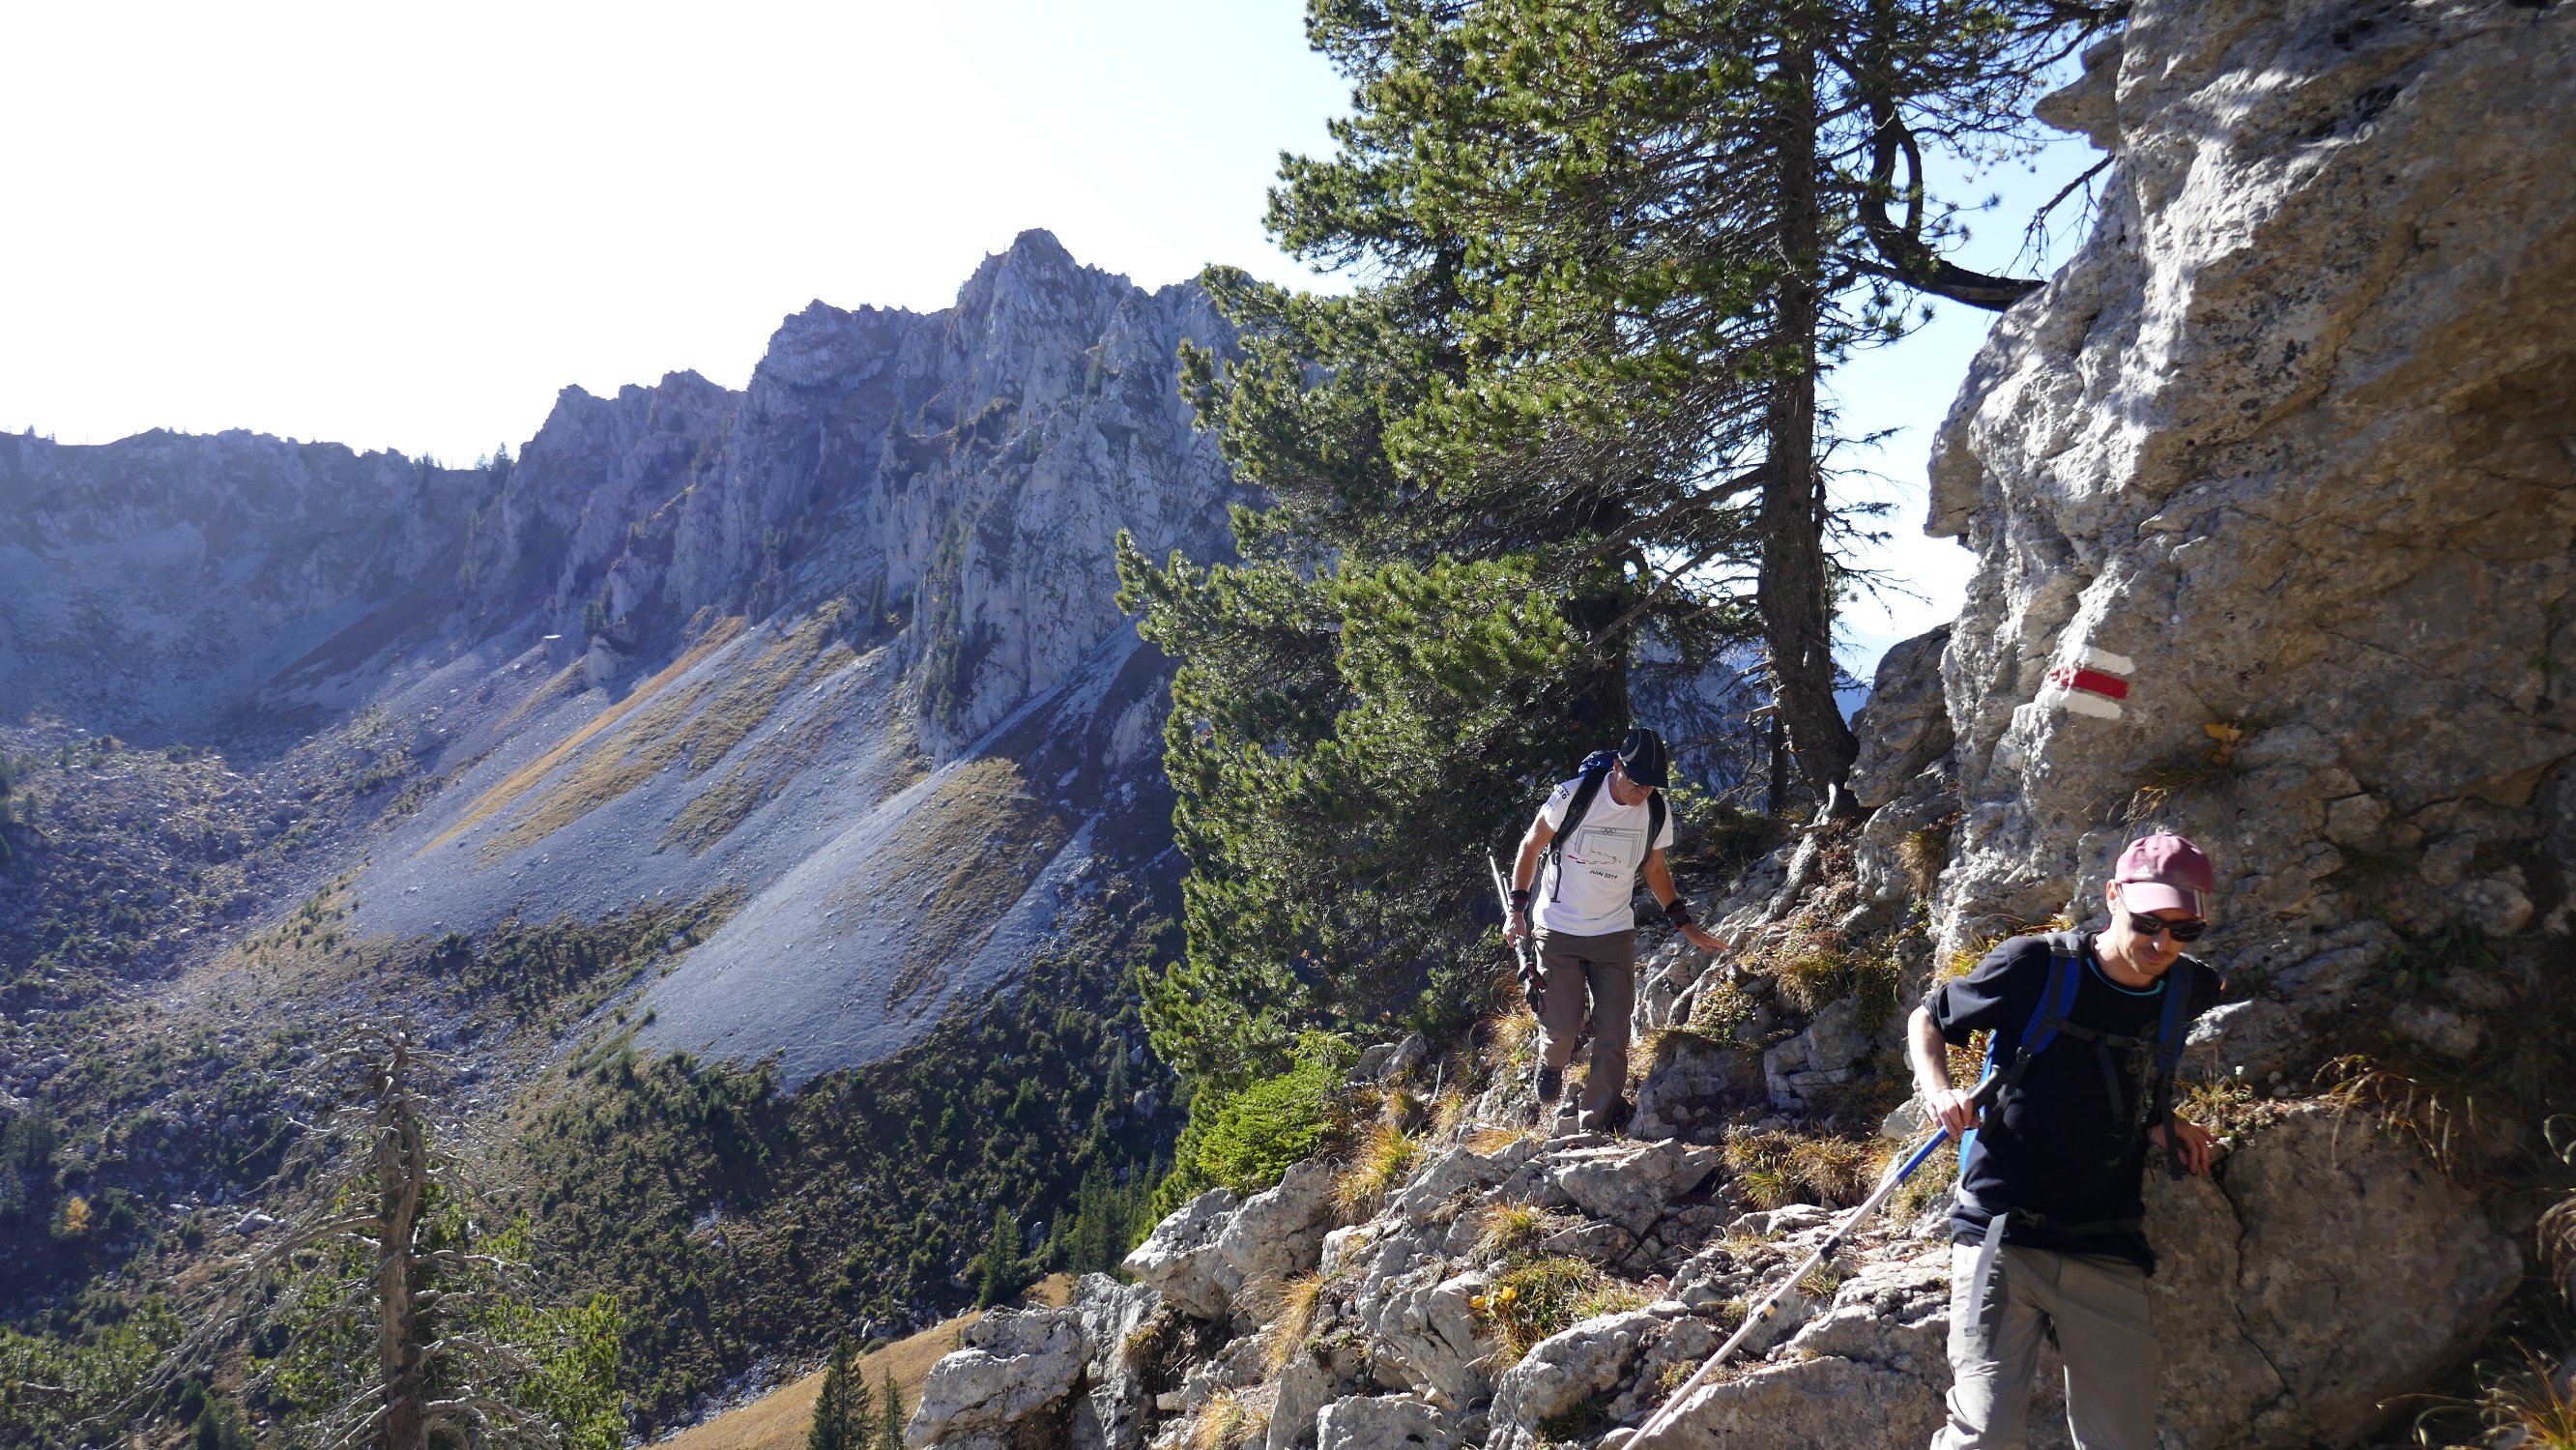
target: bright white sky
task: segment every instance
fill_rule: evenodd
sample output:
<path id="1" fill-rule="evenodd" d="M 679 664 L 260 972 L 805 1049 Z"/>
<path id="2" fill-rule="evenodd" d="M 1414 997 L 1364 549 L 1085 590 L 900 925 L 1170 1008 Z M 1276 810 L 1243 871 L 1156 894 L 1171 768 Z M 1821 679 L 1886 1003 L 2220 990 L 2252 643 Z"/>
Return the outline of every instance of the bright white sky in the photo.
<path id="1" fill-rule="evenodd" d="M 1052 229 L 1078 258 L 1154 287 L 1224 260 L 1281 281 L 1305 276 L 1262 235 L 1262 204 L 1281 149 L 1320 153 L 1347 88 L 1302 42 L 1302 0 L 841 0 L 841 4 L 465 3 L 431 6 L 157 3 L 0 6 L 0 168 L 15 202 L 0 236 L 0 425 L 90 444 L 158 426 L 198 432 L 237 427 L 463 461 L 531 436 L 565 383 L 603 392 L 685 368 L 740 387 L 780 318 L 810 301 L 944 307 L 980 258 L 1032 225 Z M 1920 540 L 1923 453 L 1988 319 L 1953 307 L 1925 334 L 1847 369 L 1839 384 L 1850 426 L 1906 428 L 1877 463 L 1900 506 L 1884 561 L 1931 597 L 1851 617 L 1852 664 L 1956 611 L 1968 556 L 1951 543 Z M 2042 158 L 2042 176 L 2000 178 L 2009 206 L 2044 196 L 2085 160 L 2080 141 Z M 1993 224 L 2003 261 L 2018 223 Z"/>

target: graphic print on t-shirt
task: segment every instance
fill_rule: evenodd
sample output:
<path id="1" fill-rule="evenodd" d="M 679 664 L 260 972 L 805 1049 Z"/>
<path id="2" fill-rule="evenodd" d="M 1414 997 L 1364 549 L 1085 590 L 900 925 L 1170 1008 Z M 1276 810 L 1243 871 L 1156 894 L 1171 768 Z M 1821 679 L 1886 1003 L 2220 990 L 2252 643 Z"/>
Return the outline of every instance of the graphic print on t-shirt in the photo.
<path id="1" fill-rule="evenodd" d="M 1588 823 L 1579 826 L 1565 852 L 1565 860 L 1569 869 L 1578 869 L 1615 885 L 1627 882 L 1635 876 L 1642 855 L 1637 846 L 1643 830 L 1639 827 Z"/>

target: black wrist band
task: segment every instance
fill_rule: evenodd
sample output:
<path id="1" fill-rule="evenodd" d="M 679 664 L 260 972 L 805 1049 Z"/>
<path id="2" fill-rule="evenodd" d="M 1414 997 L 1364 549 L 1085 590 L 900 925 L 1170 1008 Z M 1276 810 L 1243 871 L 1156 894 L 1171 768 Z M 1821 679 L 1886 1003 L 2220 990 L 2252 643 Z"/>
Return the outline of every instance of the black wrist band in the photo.
<path id="1" fill-rule="evenodd" d="M 1514 911 L 1526 911 L 1531 901 L 1531 892 L 1525 889 L 1512 890 L 1509 894 L 1510 905 Z"/>
<path id="2" fill-rule="evenodd" d="M 1677 928 L 1691 924 L 1693 920 L 1692 914 L 1682 899 L 1677 899 L 1665 907 L 1665 914 L 1667 923 Z"/>

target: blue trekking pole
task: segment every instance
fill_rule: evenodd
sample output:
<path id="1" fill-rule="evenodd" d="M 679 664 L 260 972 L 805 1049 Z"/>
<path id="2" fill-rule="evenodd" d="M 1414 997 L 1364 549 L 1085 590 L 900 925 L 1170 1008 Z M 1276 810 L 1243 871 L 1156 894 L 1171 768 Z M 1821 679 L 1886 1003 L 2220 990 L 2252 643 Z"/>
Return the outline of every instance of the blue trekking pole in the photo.
<path id="1" fill-rule="evenodd" d="M 1684 1403 L 1753 1332 L 1774 1314 L 1791 1289 L 1828 1260 L 1862 1222 L 1875 1212 L 1901 1183 L 1933 1155 L 1947 1138 L 1947 1129 L 1937 1129 L 1879 1182 L 1879 1186 L 1830 1233 L 1814 1252 L 1748 1313 L 1739 1328 L 1677 1389 L 1626 1445 L 1640 1447 L 1667 1427 Z M 1970 1101 L 1981 1110 L 1990 1105 L 2001 1089 L 2003 1078 L 1994 1075 L 1980 1084 Z"/>

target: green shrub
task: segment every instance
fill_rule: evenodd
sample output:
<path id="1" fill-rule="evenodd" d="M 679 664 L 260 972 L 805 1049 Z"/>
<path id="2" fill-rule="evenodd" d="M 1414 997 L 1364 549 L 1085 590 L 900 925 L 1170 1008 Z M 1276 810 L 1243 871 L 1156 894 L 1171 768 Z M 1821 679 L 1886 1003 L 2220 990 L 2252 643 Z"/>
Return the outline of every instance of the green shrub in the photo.
<path id="1" fill-rule="evenodd" d="M 1158 1196 L 1157 1210 L 1211 1186 L 1225 1186 L 1239 1193 L 1256 1192 L 1276 1184 L 1288 1168 L 1323 1149 L 1332 1127 L 1328 1100 L 1357 1060 L 1357 1049 L 1345 1038 L 1318 1032 L 1303 1033 L 1293 1050 L 1294 1065 L 1286 1072 L 1256 1082 L 1224 1098 L 1205 1091 L 1191 1103 L 1191 1121 L 1178 1151 L 1183 1166 L 1166 1184 L 1179 1182 L 1179 1188 Z"/>

